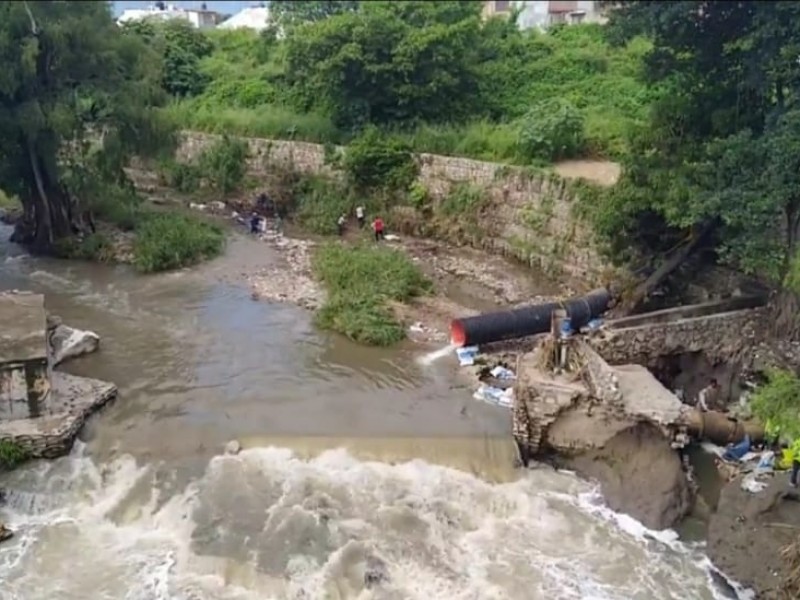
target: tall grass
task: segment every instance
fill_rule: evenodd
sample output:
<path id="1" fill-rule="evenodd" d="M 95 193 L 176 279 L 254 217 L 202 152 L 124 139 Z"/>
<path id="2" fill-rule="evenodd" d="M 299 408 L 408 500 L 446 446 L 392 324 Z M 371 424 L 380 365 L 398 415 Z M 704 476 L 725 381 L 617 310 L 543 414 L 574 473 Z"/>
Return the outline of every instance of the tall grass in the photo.
<path id="1" fill-rule="evenodd" d="M 557 28 L 545 33 L 530 30 L 510 44 L 499 40 L 492 58 L 479 65 L 481 88 L 475 92 L 492 99 L 486 107 L 476 103 L 477 111 L 470 122 L 455 124 L 421 124 L 408 130 L 391 132 L 409 143 L 413 151 L 471 158 L 496 162 L 530 164 L 532 159 L 519 149 L 520 121 L 533 107 L 554 99 L 569 103 L 579 111 L 585 126 L 582 156 L 617 158 L 627 153 L 630 135 L 647 121 L 648 112 L 658 94 L 643 84 L 640 76 L 651 42 L 640 37 L 621 47 L 612 47 L 606 39 L 603 27 L 595 24 Z M 212 80 L 202 95 L 189 100 L 177 101 L 165 111 L 181 128 L 243 136 L 298 140 L 321 143 L 347 143 L 353 132 L 339 130 L 327 116 L 318 112 L 300 112 L 292 108 L 299 92 L 289 84 L 285 73 L 284 44 L 280 42 L 269 43 L 251 32 L 212 32 L 214 52 L 201 60 L 201 70 Z M 436 120 L 445 121 L 449 115 L 442 115 Z"/>
<path id="2" fill-rule="evenodd" d="M 405 329 L 392 313 L 390 301 L 403 302 L 427 293 L 432 289 L 431 283 L 404 253 L 387 247 L 368 244 L 353 246 L 332 243 L 318 248 L 313 258 L 313 268 L 316 275 L 328 290 L 328 302 L 317 312 L 316 319 L 318 326 L 338 332 L 357 342 L 377 346 L 388 346 L 405 338 Z"/>
<path id="3" fill-rule="evenodd" d="M 221 106 L 207 106 L 193 100 L 175 102 L 164 110 L 170 119 L 181 128 L 220 134 L 280 139 L 288 139 L 321 143 L 340 143 L 344 138 L 328 118 L 314 113 L 298 113 L 286 107 L 278 105 L 264 105 L 254 108 L 241 108 Z"/>
<path id="4" fill-rule="evenodd" d="M 0 473 L 4 470 L 10 470 L 24 462 L 29 458 L 29 454 L 20 446 L 15 442 L 8 440 L 0 440 Z"/>
<path id="5" fill-rule="evenodd" d="M 225 238 L 223 231 L 217 226 L 202 220 L 177 213 L 151 213 L 144 216 L 136 230 L 137 234 L 134 246 L 134 263 L 141 272 L 154 272 L 189 266 L 217 255 L 223 250 Z"/>
<path id="6" fill-rule="evenodd" d="M 496 123 L 486 120 L 480 120 L 462 125 L 441 125 L 423 124 L 409 132 L 401 133 L 400 137 L 406 141 L 417 153 L 427 153 L 451 156 L 464 156 L 486 161 L 516 163 L 520 160 L 518 148 L 518 131 L 516 125 L 509 123 Z"/>

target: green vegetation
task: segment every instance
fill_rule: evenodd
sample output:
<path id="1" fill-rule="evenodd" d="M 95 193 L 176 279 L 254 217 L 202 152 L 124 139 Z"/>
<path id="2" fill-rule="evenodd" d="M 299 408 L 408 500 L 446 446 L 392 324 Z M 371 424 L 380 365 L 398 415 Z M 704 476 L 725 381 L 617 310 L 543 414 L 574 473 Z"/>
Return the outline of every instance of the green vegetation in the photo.
<path id="1" fill-rule="evenodd" d="M 597 229 L 621 258 L 660 256 L 677 246 L 695 247 L 729 265 L 755 275 L 777 286 L 794 287 L 800 228 L 800 64 L 795 58 L 800 40 L 800 5 L 792 2 L 732 3 L 626 2 L 612 14 L 609 34 L 620 43 L 646 34 L 654 43 L 645 60 L 648 89 L 666 91 L 654 105 L 648 125 L 632 138 L 623 181 L 589 211 Z M 783 328 L 783 334 L 800 330 L 797 324 Z M 796 316 L 793 303 L 786 302 L 786 309 Z"/>
<path id="2" fill-rule="evenodd" d="M 367 244 L 354 246 L 332 243 L 318 248 L 313 259 L 313 270 L 328 290 L 328 301 L 316 315 L 318 326 L 338 332 L 357 342 L 386 347 L 405 338 L 405 329 L 393 314 L 391 302 L 404 302 L 428 292 L 432 289 L 431 284 L 404 253 L 389 248 Z"/>
<path id="3" fill-rule="evenodd" d="M 191 265 L 219 254 L 224 246 L 224 233 L 219 227 L 196 218 L 174 213 L 152 213 L 144 217 L 137 229 L 137 233 L 134 249 L 134 263 L 141 272 L 151 272 L 167 270 Z"/>
<path id="4" fill-rule="evenodd" d="M 782 436 L 792 440 L 800 438 L 800 379 L 792 372 L 781 370 L 775 370 L 768 373 L 767 382 L 757 389 L 751 401 L 751 406 L 755 415 L 764 423 L 768 421 L 777 426 Z"/>
<path id="5" fill-rule="evenodd" d="M 625 152 L 630 134 L 645 123 L 650 105 L 659 94 L 639 81 L 643 58 L 651 46 L 644 38 L 634 38 L 619 48 L 607 43 L 601 26 L 589 25 L 555 28 L 547 33 L 519 30 L 514 23 L 500 18 L 481 22 L 479 2 L 326 2 L 276 3 L 273 13 L 286 35 L 280 40 L 273 29 L 259 35 L 245 31 L 215 31 L 204 34 L 211 44 L 211 50 L 185 34 L 147 34 L 177 56 L 193 55 L 192 70 L 203 88 L 189 93 L 170 76 L 164 86 L 175 99 L 166 112 L 179 127 L 219 133 L 312 141 L 322 143 L 347 143 L 370 125 L 416 152 L 427 152 L 525 164 L 582 155 L 617 156 Z"/>
<path id="6" fill-rule="evenodd" d="M 19 198 L 25 209 L 25 218 L 16 224 L 15 239 L 43 253 L 56 251 L 62 241 L 75 235 L 86 236 L 92 233 L 92 212 L 98 204 L 108 204 L 107 190 L 120 187 L 125 180 L 123 168 L 132 156 L 171 153 L 175 140 L 172 127 L 156 111 L 169 97 L 163 86 L 163 57 L 138 34 L 121 31 L 113 21 L 108 3 L 80 2 L 23 2 L 0 4 L 0 53 L 3 57 L 3 74 L 0 89 L 0 188 Z"/>
<path id="7" fill-rule="evenodd" d="M 223 195 L 228 194 L 241 188 L 247 169 L 248 146 L 246 142 L 238 139 L 231 138 L 226 135 L 204 150 L 196 160 L 190 163 L 180 163 L 171 158 L 163 161 L 160 165 L 160 176 L 170 187 L 185 193 L 195 192 L 201 188 L 207 188 Z"/>
<path id="8" fill-rule="evenodd" d="M 10 470 L 18 466 L 29 458 L 28 454 L 20 446 L 13 442 L 8 440 L 0 440 L 0 471 L 6 470 Z"/>
<path id="9" fill-rule="evenodd" d="M 8 195 L 0 189 L 0 211 L 12 211 L 21 210 L 22 206 L 20 202 L 16 197 Z"/>

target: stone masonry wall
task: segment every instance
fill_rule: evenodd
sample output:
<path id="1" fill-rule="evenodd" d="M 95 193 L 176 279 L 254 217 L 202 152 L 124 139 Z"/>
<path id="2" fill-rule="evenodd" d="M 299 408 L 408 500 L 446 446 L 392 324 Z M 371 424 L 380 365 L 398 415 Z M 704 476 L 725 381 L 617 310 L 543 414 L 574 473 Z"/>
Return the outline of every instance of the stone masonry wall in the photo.
<path id="1" fill-rule="evenodd" d="M 466 183 L 484 189 L 491 199 L 491 209 L 486 212 L 484 227 L 490 234 L 480 241 L 480 246 L 495 253 L 511 256 L 525 263 L 583 278 L 591 286 L 606 268 L 594 247 L 590 231 L 572 212 L 576 192 L 567 182 L 554 175 L 493 163 L 421 153 L 417 158 L 420 169 L 419 182 L 435 200 L 444 198 L 455 184 Z M 308 174 L 334 174 L 325 163 L 325 149 L 323 145 L 301 142 L 247 138 L 250 148 L 248 174 L 257 178 L 274 169 L 285 168 Z M 220 136 L 185 131 L 177 156 L 178 160 L 192 160 Z"/>
<path id="2" fill-rule="evenodd" d="M 767 308 L 737 311 L 621 329 L 607 328 L 589 338 L 589 342 L 605 360 L 612 364 L 622 364 L 633 363 L 647 366 L 654 359 L 663 355 L 689 353 L 701 351 L 713 362 L 723 362 L 737 359 L 746 350 L 754 348 L 762 341 Z"/>

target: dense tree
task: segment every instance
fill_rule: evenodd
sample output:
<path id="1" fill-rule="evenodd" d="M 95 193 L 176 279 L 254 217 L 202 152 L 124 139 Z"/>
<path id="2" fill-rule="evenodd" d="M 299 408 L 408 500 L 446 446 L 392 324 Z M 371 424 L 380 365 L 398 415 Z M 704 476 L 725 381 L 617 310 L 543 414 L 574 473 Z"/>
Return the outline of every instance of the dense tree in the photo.
<path id="1" fill-rule="evenodd" d="M 319 21 L 335 15 L 358 10 L 360 2 L 356 0 L 283 0 L 270 3 L 270 14 L 273 24 L 284 29 L 305 23 Z"/>
<path id="2" fill-rule="evenodd" d="M 209 77 L 200 70 L 200 60 L 211 53 L 213 47 L 209 37 L 184 20 L 173 19 L 165 22 L 146 20 L 130 21 L 123 26 L 125 30 L 140 36 L 156 51 L 162 55 L 164 62 L 162 80 L 162 86 L 171 96 L 182 97 L 194 96 L 203 92 L 209 82 Z"/>
<path id="3" fill-rule="evenodd" d="M 359 13 L 344 13 L 304 26 L 287 40 L 288 78 L 307 108 L 317 105 L 329 110 L 338 125 L 356 129 L 366 123 L 383 125 L 421 121 L 458 120 L 476 112 L 476 103 L 480 102 L 476 65 L 480 48 L 480 3 L 472 2 L 375 2 L 365 3 Z"/>
<path id="4" fill-rule="evenodd" d="M 122 34 L 111 17 L 109 3 L 40 1 L 0 3 L 0 55 L 4 59 L 0 82 L 0 188 L 19 196 L 24 206 L 24 218 L 17 228 L 17 238 L 42 250 L 52 249 L 58 240 L 87 229 L 86 213 L 101 181 L 121 182 L 124 178 L 122 168 L 133 151 L 155 151 L 169 140 L 168 132 L 154 116 L 152 108 L 161 102 L 163 93 L 160 88 L 161 64 L 158 56 L 148 50 L 139 37 Z"/>
<path id="5" fill-rule="evenodd" d="M 650 85 L 666 91 L 654 110 L 650 129 L 640 139 L 629 160 L 625 181 L 604 216 L 607 228 L 628 237 L 643 225 L 642 215 L 650 215 L 649 223 L 660 223 L 662 234 L 670 230 L 697 237 L 701 234 L 714 245 L 721 260 L 779 283 L 790 283 L 789 275 L 796 257 L 800 220 L 800 45 L 800 4 L 792 2 L 656 2 L 625 2 L 613 13 L 611 32 L 620 40 L 644 32 L 652 37 L 654 45 L 646 59 L 646 75 Z"/>

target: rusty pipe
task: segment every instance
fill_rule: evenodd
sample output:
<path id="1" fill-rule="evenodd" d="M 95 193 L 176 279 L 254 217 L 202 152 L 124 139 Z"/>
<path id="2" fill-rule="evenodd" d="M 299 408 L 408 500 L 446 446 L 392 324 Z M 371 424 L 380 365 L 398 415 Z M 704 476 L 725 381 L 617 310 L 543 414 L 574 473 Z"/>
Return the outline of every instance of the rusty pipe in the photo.
<path id="1" fill-rule="evenodd" d="M 749 435 L 752 442 L 761 442 L 764 438 L 764 427 L 756 421 L 740 421 L 730 418 L 727 414 L 715 411 L 704 412 L 694 408 L 683 416 L 682 423 L 691 435 L 698 438 L 704 438 L 718 445 L 724 446 L 730 443 L 737 443 L 744 439 L 745 434 Z"/>

